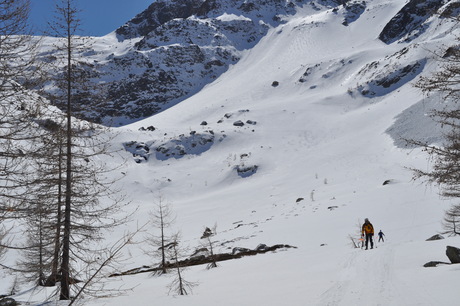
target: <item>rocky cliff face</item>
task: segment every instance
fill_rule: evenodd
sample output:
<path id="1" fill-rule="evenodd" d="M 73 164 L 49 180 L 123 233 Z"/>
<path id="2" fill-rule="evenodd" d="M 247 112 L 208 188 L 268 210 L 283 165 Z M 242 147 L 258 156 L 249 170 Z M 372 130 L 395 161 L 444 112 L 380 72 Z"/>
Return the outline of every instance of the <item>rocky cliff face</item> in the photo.
<path id="1" fill-rule="evenodd" d="M 201 8 L 206 1 L 200 0 L 189 0 L 167 1 L 157 1 L 150 5 L 147 9 L 136 16 L 127 23 L 116 30 L 116 32 L 120 39 L 126 39 L 144 36 L 147 35 L 158 27 L 176 18 L 185 19 L 202 11 Z"/>
<path id="2" fill-rule="evenodd" d="M 390 21 L 384 28 L 379 37 L 379 39 L 388 44 L 401 40 L 409 41 L 421 34 L 427 29 L 428 25 L 427 21 L 434 15 L 439 13 L 440 8 L 448 1 L 442 0 L 410 0 Z"/>
<path id="3" fill-rule="evenodd" d="M 268 1 L 262 0 L 247 1 L 235 0 L 160 0 L 155 2 L 146 10 L 115 31 L 118 41 L 140 39 L 129 52 L 120 56 L 114 56 L 112 61 L 100 68 L 108 75 L 112 75 L 113 79 L 109 86 L 110 109 L 105 110 L 112 116 L 125 117 L 132 119 L 147 117 L 179 102 L 197 92 L 207 84 L 214 80 L 240 59 L 241 51 L 252 48 L 267 32 L 269 28 L 282 22 L 282 15 L 294 14 L 298 5 L 305 1 L 292 2 L 283 0 Z M 121 70 L 129 72 L 125 75 L 113 74 Z"/>
<path id="4" fill-rule="evenodd" d="M 265 23 L 275 25 L 280 21 L 280 16 L 295 13 L 296 7 L 312 1 L 300 0 L 273 0 L 269 1 L 265 0 L 225 0 L 158 0 L 152 4 L 143 12 L 138 15 L 127 23 L 116 30 L 118 38 L 123 39 L 146 36 L 156 29 L 170 22 L 175 19 L 186 19 L 195 16 L 200 19 L 214 19 L 225 14 L 234 14 L 240 16 L 244 16 L 249 19 L 257 22 L 261 21 Z M 324 4 L 335 4 L 348 1 L 320 1 Z"/>
<path id="5" fill-rule="evenodd" d="M 282 22 L 282 16 L 295 13 L 298 6 L 307 1 L 296 1 L 296 4 L 283 0 L 268 1 L 262 0 L 247 1 L 235 0 L 157 0 L 144 11 L 111 34 L 109 38 L 89 38 L 92 42 L 85 41 L 85 50 L 76 50 L 75 55 L 80 55 L 77 65 L 79 75 L 89 77 L 93 85 L 84 85 L 86 92 L 84 99 L 79 99 L 73 111 L 76 116 L 98 122 L 117 125 L 130 122 L 153 115 L 189 97 L 214 80 L 240 59 L 242 51 L 253 47 L 267 32 L 271 26 L 276 26 Z M 44 62 L 57 63 L 50 69 L 51 75 L 60 76 L 63 67 L 60 60 L 61 52 L 54 47 L 60 43 L 54 40 L 49 42 L 40 55 Z M 55 86 L 59 81 L 51 81 L 43 86 L 47 91 L 56 94 Z M 99 101 L 95 109 L 95 100 Z M 57 99 L 55 105 L 60 106 Z"/>

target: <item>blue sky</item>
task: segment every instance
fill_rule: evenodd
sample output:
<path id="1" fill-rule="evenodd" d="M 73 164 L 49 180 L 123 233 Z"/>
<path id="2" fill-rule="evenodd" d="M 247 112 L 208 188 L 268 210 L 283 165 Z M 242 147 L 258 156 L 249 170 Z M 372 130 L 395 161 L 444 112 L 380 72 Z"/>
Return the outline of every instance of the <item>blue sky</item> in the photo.
<path id="1" fill-rule="evenodd" d="M 113 31 L 147 8 L 155 0 L 76 0 L 76 4 L 81 11 L 80 16 L 82 23 L 82 35 L 101 36 L 109 33 Z M 56 0 L 31 0 L 31 7 L 30 22 L 36 34 L 40 34 L 44 32 L 48 21 L 52 18 L 55 6 Z"/>

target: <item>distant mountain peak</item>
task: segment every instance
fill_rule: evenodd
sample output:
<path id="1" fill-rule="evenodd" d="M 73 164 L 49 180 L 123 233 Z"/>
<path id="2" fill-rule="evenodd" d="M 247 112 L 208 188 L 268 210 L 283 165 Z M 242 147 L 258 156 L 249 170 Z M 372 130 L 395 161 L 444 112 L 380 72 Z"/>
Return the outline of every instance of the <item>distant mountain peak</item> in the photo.
<path id="1" fill-rule="evenodd" d="M 205 11 L 207 6 L 205 3 L 210 1 L 204 0 L 158 0 L 153 3 L 145 10 L 136 16 L 127 23 L 116 30 L 116 33 L 120 39 L 127 39 L 136 37 L 145 36 L 157 27 L 167 22 L 177 18 L 181 18 L 184 19 L 197 14 L 201 14 Z"/>

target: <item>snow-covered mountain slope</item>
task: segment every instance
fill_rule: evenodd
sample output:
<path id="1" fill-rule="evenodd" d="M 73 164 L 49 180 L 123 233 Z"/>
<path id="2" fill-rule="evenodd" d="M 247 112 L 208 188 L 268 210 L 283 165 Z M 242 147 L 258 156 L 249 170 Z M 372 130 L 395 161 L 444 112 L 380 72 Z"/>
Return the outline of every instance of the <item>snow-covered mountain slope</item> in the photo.
<path id="1" fill-rule="evenodd" d="M 82 60 L 86 63 L 81 66 L 106 93 L 106 103 L 99 103 L 96 110 L 90 111 L 85 105 L 79 115 L 116 126 L 136 121 L 162 111 L 193 95 L 212 82 L 240 59 L 243 52 L 252 49 L 270 29 L 283 24 L 298 12 L 305 16 L 335 15 L 340 20 L 332 26 L 333 31 L 352 31 L 358 34 L 361 23 L 357 23 L 372 4 L 366 1 L 302 0 L 293 1 L 233 0 L 182 0 L 178 1 L 158 0 L 130 21 L 112 33 L 104 37 L 86 39 L 87 49 L 82 51 Z M 388 44 L 404 41 L 411 41 L 432 28 L 433 17 L 446 11 L 455 12 L 455 1 L 445 5 L 442 0 L 422 1 L 411 0 L 407 5 L 395 5 L 387 19 L 381 20 L 379 26 L 370 23 L 376 32 L 374 37 Z M 370 84 L 360 84 L 359 90 L 368 95 L 377 95 L 389 92 L 395 89 L 396 76 L 406 73 L 403 83 L 419 73 L 425 63 L 424 59 L 410 60 L 411 52 L 401 59 L 399 53 L 393 54 L 393 62 L 398 62 L 399 67 L 384 68 L 374 61 L 369 61 L 360 73 L 361 79 L 372 78 Z M 324 67 L 331 63 L 321 62 L 321 56 L 304 67 L 303 76 L 299 76 L 299 82 L 307 81 L 312 71 L 327 71 L 325 78 L 335 73 L 332 69 L 340 69 L 340 64 L 336 62 L 334 67 Z M 312 24 L 299 24 L 299 31 L 306 31 L 309 26 L 316 26 L 329 20 L 311 19 Z M 43 58 L 49 63 L 55 54 L 44 47 Z M 376 23 L 381 17 L 378 10 L 374 10 Z M 340 63 L 344 66 L 349 64 L 350 59 Z M 57 43 L 48 41 L 53 46 Z M 380 71 L 382 75 L 374 75 Z"/>
<path id="2" fill-rule="evenodd" d="M 427 155 L 418 148 L 404 149 L 401 137 L 439 141 L 440 129 L 426 117 L 432 108 L 443 107 L 440 97 L 425 98 L 412 84 L 422 75 L 428 75 L 440 66 L 430 51 L 442 52 L 454 43 L 458 30 L 448 18 L 423 17 L 424 31 L 411 32 L 385 42 L 379 39 L 383 30 L 406 5 L 406 0 L 383 1 L 369 0 L 318 10 L 306 6 L 280 24 L 272 26 L 254 47 L 241 52 L 241 59 L 217 79 L 189 98 L 156 115 L 117 129 L 119 135 L 113 145 L 124 150 L 108 162 L 118 164 L 127 159 L 121 184 L 132 200 L 133 207 L 139 206 L 134 221 L 110 236 L 107 241 L 117 240 L 125 230 L 147 221 L 149 212 L 161 194 L 178 216 L 171 231 L 180 230 L 189 255 L 202 246 L 200 238 L 205 228 L 216 224 L 218 233 L 214 238 L 218 252 L 230 252 L 237 247 L 254 249 L 260 244 L 286 244 L 297 247 L 220 263 L 218 268 L 210 270 L 200 265 L 183 271 L 185 280 L 198 283 L 191 295 L 182 297 L 167 294 L 172 276 L 153 276 L 149 273 L 110 278 L 109 287 L 134 288 L 125 296 L 87 301 L 89 305 L 269 305 L 452 305 L 458 300 L 456 284 L 458 266 L 422 267 L 427 262 L 433 260 L 447 261 L 445 250 L 447 245 L 460 245 L 458 237 L 433 242 L 425 240 L 440 231 L 443 212 L 452 203 L 438 198 L 437 190 L 412 179 L 410 168 L 428 168 Z M 368 217 L 377 231 L 384 230 L 386 241 L 367 251 L 353 248 L 350 237 L 359 238 L 359 224 Z M 127 262 L 119 269 L 123 271 L 159 262 L 144 253 L 142 245 L 130 245 L 126 251 Z M 17 299 L 29 300 L 30 296 L 25 293 Z"/>
<path id="3" fill-rule="evenodd" d="M 302 0 L 294 3 L 290 1 L 192 0 L 171 1 L 167 0 L 154 1 L 146 10 L 112 33 L 103 38 L 87 38 L 86 49 L 82 54 L 86 63 L 80 67 L 93 76 L 93 81 L 106 88 L 107 103 L 99 107 L 96 114 L 83 111 L 79 115 L 114 125 L 123 124 L 147 117 L 166 109 L 192 95 L 214 80 L 240 59 L 242 51 L 252 48 L 267 32 L 270 27 L 284 22 L 283 17 L 293 15 L 298 7 L 308 5 L 312 11 L 321 9 L 313 2 Z M 339 5 L 334 1 L 320 1 L 322 9 Z M 47 51 L 45 46 L 43 56 L 47 62 L 54 54 Z"/>

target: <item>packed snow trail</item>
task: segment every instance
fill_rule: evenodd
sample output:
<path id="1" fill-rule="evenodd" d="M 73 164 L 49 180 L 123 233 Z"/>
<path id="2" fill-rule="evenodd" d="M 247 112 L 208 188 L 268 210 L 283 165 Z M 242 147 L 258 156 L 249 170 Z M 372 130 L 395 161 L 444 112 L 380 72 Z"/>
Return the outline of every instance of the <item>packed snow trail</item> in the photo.
<path id="1" fill-rule="evenodd" d="M 350 252 L 346 260 L 344 260 L 342 268 L 337 280 L 330 288 L 321 295 L 319 306 L 360 305 L 372 306 L 407 305 L 439 305 L 439 303 L 430 296 L 429 292 L 426 288 L 414 286 L 412 279 L 405 279 L 401 277 L 397 270 L 395 262 L 398 261 L 397 247 L 401 244 L 383 243 L 377 243 L 376 248 L 367 250 L 356 249 Z"/>

